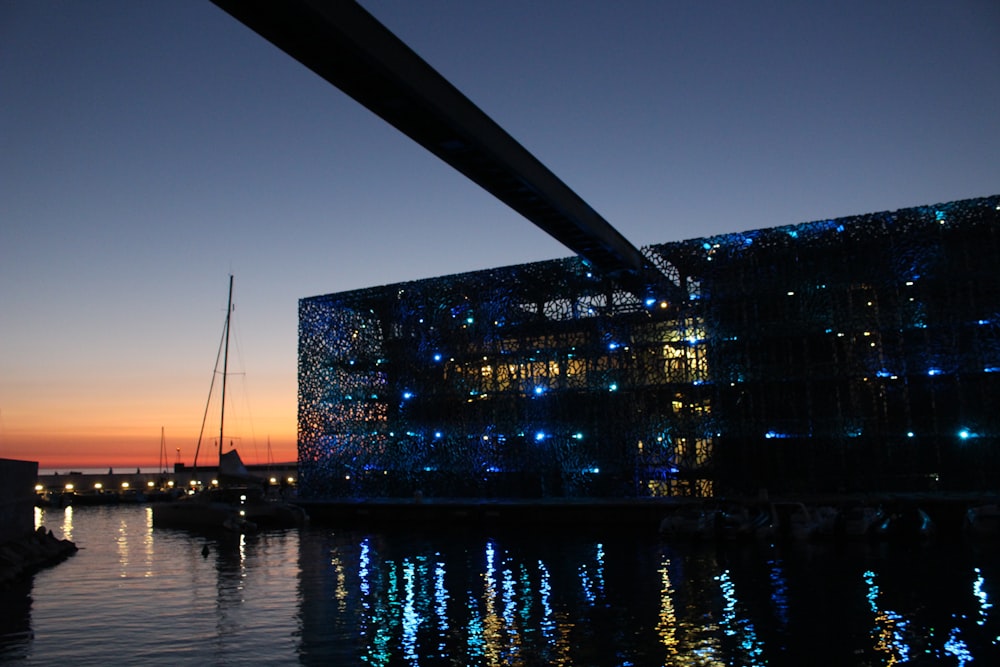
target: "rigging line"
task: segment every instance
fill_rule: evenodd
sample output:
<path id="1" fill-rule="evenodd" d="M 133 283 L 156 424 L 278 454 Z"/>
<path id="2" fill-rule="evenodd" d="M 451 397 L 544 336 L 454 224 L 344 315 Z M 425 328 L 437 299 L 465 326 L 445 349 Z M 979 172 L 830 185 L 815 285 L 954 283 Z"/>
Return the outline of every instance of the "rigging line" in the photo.
<path id="1" fill-rule="evenodd" d="M 214 388 L 215 379 L 218 374 L 219 361 L 222 356 L 222 352 L 226 339 L 226 330 L 228 327 L 228 315 L 227 320 L 224 326 L 222 335 L 218 349 L 207 399 L 195 452 L 193 464 L 193 468 L 197 471 L 197 462 L 200 449 L 202 442 L 209 409 Z"/>
<path id="2" fill-rule="evenodd" d="M 242 351 L 242 327 L 239 320 L 239 312 L 234 303 L 232 311 L 233 320 L 230 327 L 231 344 L 235 351 L 237 366 L 241 370 L 227 373 L 231 377 L 235 375 L 240 376 L 241 397 L 243 401 L 243 411 L 249 424 L 251 443 L 254 449 L 253 456 L 255 461 L 259 463 L 260 457 L 251 407 L 249 382 L 246 367 L 245 357 Z"/>
<path id="3" fill-rule="evenodd" d="M 221 467 L 222 456 L 224 443 L 224 430 L 225 400 L 228 366 L 229 347 L 231 318 L 233 310 L 233 274 L 229 275 L 229 294 L 227 304 L 227 313 L 225 323 L 225 352 L 223 356 L 222 390 L 221 399 L 220 426 L 220 433 L 218 447 L 218 463 Z"/>

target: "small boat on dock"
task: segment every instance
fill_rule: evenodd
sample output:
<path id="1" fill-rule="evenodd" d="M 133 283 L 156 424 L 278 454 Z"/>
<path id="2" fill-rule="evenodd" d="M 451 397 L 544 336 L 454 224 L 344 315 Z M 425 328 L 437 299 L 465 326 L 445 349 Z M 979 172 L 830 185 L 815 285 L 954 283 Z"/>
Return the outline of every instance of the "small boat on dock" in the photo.
<path id="1" fill-rule="evenodd" d="M 885 517 L 885 513 L 881 506 L 873 505 L 858 505 L 847 508 L 844 512 L 844 535 L 849 539 L 862 539 L 871 537 L 876 526 L 880 524 Z"/>
<path id="2" fill-rule="evenodd" d="M 975 537 L 984 537 L 993 538 L 1000 537 L 1000 505 L 990 503 L 971 507 L 966 510 L 964 528 L 967 533 Z"/>
<path id="3" fill-rule="evenodd" d="M 879 539 L 906 541 L 922 541 L 933 537 L 936 531 L 936 525 L 928 513 L 920 507 L 912 504 L 905 504 L 890 509 L 882 519 L 874 527 L 873 535 Z"/>
<path id="4" fill-rule="evenodd" d="M 660 536 L 669 537 L 699 539 L 713 539 L 716 533 L 717 509 L 705 506 L 699 503 L 693 503 L 683 505 L 670 511 L 661 521 L 659 527 Z"/>

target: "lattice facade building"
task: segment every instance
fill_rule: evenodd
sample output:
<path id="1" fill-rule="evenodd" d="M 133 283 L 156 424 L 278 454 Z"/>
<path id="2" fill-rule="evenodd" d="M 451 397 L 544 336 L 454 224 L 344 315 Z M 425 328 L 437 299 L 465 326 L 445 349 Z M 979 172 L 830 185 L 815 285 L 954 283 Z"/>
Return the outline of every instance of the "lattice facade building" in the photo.
<path id="1" fill-rule="evenodd" d="M 520 497 L 710 495 L 729 492 L 871 490 L 990 488 L 1000 467 L 1000 196 L 651 246 L 643 252 L 675 285 L 669 301 L 636 296 L 574 257 L 302 299 L 299 308 L 299 469 L 302 493 L 308 497 L 409 496 L 418 491 L 439 496 Z"/>

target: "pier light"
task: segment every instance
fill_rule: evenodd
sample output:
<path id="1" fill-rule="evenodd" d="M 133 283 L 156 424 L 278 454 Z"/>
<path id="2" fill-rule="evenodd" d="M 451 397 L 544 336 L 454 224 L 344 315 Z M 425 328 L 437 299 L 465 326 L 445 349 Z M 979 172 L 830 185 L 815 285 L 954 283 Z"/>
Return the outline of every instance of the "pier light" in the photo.
<path id="1" fill-rule="evenodd" d="M 277 482 L 277 480 L 274 476 L 270 477 L 269 482 L 271 484 L 276 484 Z"/>
<path id="2" fill-rule="evenodd" d="M 175 483 L 173 482 L 175 481 L 171 480 L 167 482 L 167 486 L 172 489 L 173 488 Z"/>
<path id="3" fill-rule="evenodd" d="M 65 486 L 65 490 L 68 491 L 73 491 L 74 489 L 74 484 L 72 483 L 67 483 Z"/>
<path id="4" fill-rule="evenodd" d="M 101 482 L 97 482 L 93 485 L 96 490 L 100 490 L 103 488 L 103 484 Z"/>
<path id="5" fill-rule="evenodd" d="M 289 484 L 293 484 L 295 483 L 295 479 L 293 477 L 289 477 L 288 476 L 287 481 Z"/>
<path id="6" fill-rule="evenodd" d="M 211 484 L 214 487 L 218 487 L 219 483 L 217 479 L 212 479 Z"/>
<path id="7" fill-rule="evenodd" d="M 131 486 L 130 485 L 128 481 L 123 481 L 121 485 L 121 486 L 123 489 L 127 489 Z"/>
<path id="8" fill-rule="evenodd" d="M 44 490 L 44 486 L 40 484 L 36 484 L 35 486 L 35 490 L 36 492 L 40 492 Z"/>
<path id="9" fill-rule="evenodd" d="M 149 488 L 153 488 L 154 486 L 154 482 L 152 481 L 148 481 L 147 483 L 147 487 Z"/>

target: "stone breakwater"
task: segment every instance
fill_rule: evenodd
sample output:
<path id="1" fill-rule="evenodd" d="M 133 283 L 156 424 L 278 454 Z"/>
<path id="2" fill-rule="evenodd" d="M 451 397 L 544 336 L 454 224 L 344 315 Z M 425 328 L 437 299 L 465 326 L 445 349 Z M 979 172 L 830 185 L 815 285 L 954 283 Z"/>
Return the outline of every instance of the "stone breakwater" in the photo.
<path id="1" fill-rule="evenodd" d="M 12 540 L 0 545 L 0 586 L 5 586 L 41 568 L 58 563 L 75 554 L 78 549 L 72 541 L 55 537 L 52 532 L 40 527 L 34 531 L 30 532 L 20 539 Z"/>

